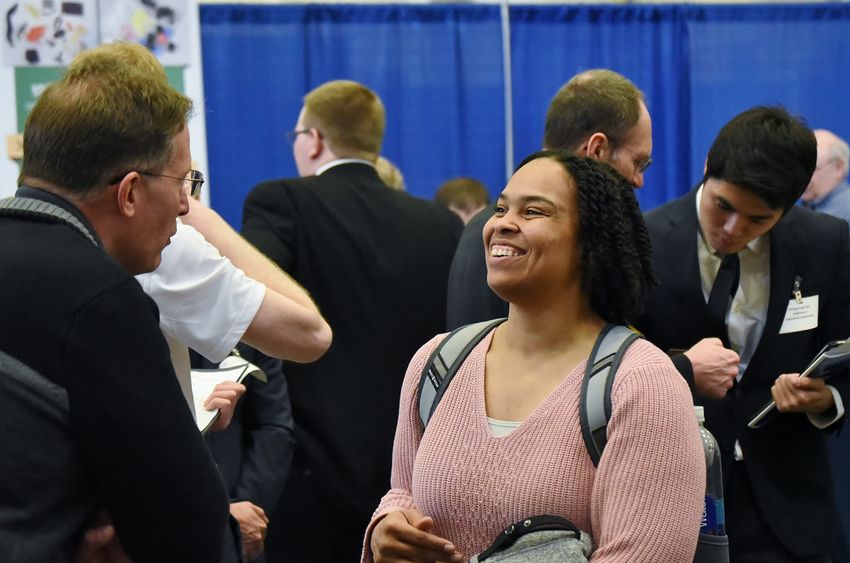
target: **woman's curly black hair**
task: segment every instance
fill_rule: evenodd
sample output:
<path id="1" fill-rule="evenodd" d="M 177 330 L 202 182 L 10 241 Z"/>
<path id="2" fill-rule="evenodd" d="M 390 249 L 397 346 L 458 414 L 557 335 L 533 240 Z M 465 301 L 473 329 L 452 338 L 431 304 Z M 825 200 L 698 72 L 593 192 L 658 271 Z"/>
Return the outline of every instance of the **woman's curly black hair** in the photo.
<path id="1" fill-rule="evenodd" d="M 646 300 L 656 282 L 651 267 L 651 245 L 647 229 L 632 186 L 618 173 L 608 165 L 586 157 L 578 157 L 567 150 L 540 150 L 525 158 L 517 169 L 534 160 L 548 158 L 561 164 L 576 186 L 578 203 L 579 227 L 578 237 L 581 250 L 581 289 L 589 297 L 591 309 L 604 320 L 611 323 L 627 324 L 641 314 Z"/>

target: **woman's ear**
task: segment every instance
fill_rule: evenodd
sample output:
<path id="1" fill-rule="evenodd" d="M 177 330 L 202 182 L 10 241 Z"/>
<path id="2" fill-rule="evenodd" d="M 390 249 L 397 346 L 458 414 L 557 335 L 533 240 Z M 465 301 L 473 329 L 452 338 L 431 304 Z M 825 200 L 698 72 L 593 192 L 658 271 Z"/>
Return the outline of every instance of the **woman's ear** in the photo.
<path id="1" fill-rule="evenodd" d="M 601 132 L 596 132 L 590 136 L 586 144 L 585 152 L 581 152 L 581 156 L 586 156 L 595 160 L 606 162 L 610 159 L 611 148 L 609 140 L 605 134 Z"/>

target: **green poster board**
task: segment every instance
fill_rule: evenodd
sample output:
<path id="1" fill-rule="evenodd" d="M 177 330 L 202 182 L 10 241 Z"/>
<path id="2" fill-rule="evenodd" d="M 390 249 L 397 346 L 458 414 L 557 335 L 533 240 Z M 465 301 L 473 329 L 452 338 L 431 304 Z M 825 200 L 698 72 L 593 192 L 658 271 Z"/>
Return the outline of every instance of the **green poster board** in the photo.
<path id="1" fill-rule="evenodd" d="M 60 78 L 64 71 L 64 67 L 15 67 L 15 86 L 17 121 L 18 132 L 22 133 L 26 119 L 38 96 L 50 83 Z M 165 67 L 166 74 L 169 82 L 177 91 L 184 92 L 183 67 Z"/>

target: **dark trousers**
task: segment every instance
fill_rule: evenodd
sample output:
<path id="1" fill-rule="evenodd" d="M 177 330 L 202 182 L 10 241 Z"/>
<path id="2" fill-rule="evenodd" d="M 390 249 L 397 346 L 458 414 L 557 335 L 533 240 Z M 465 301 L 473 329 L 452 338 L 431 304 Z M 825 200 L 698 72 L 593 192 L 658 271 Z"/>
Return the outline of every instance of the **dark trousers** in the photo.
<path id="1" fill-rule="evenodd" d="M 836 518 L 834 523 L 832 556 L 834 563 L 850 563 L 850 433 L 843 432 L 836 434 L 830 434 L 826 436 L 835 496 L 835 510 Z"/>
<path id="2" fill-rule="evenodd" d="M 730 545 L 730 563 L 831 563 L 832 559 L 828 553 L 830 544 L 830 530 L 824 530 L 824 553 L 811 557 L 800 558 L 789 552 L 770 529 L 753 496 L 752 490 L 745 466 L 740 462 L 731 462 L 730 467 L 730 475 L 725 499 L 727 529 Z"/>
<path id="3" fill-rule="evenodd" d="M 271 516 L 265 544 L 266 562 L 274 563 L 356 563 L 360 560 L 363 539 L 373 510 L 377 507 L 377 502 L 363 510 L 363 514 L 353 514 L 350 506 L 346 506 L 327 492 L 320 481 L 308 470 L 294 464 L 288 482 L 275 513 Z"/>

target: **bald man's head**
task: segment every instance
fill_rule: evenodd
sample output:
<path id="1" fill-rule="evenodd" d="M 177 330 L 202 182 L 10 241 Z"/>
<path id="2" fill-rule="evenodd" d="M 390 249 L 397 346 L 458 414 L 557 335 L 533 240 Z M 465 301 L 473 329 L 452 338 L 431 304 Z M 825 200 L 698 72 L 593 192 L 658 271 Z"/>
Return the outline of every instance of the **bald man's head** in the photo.
<path id="1" fill-rule="evenodd" d="M 814 131 L 818 146 L 817 164 L 811 180 L 807 188 L 801 197 L 802 200 L 808 202 L 820 200 L 847 179 L 848 173 L 848 164 L 850 164 L 850 150 L 847 143 L 830 131 L 823 129 L 819 129 Z"/>

